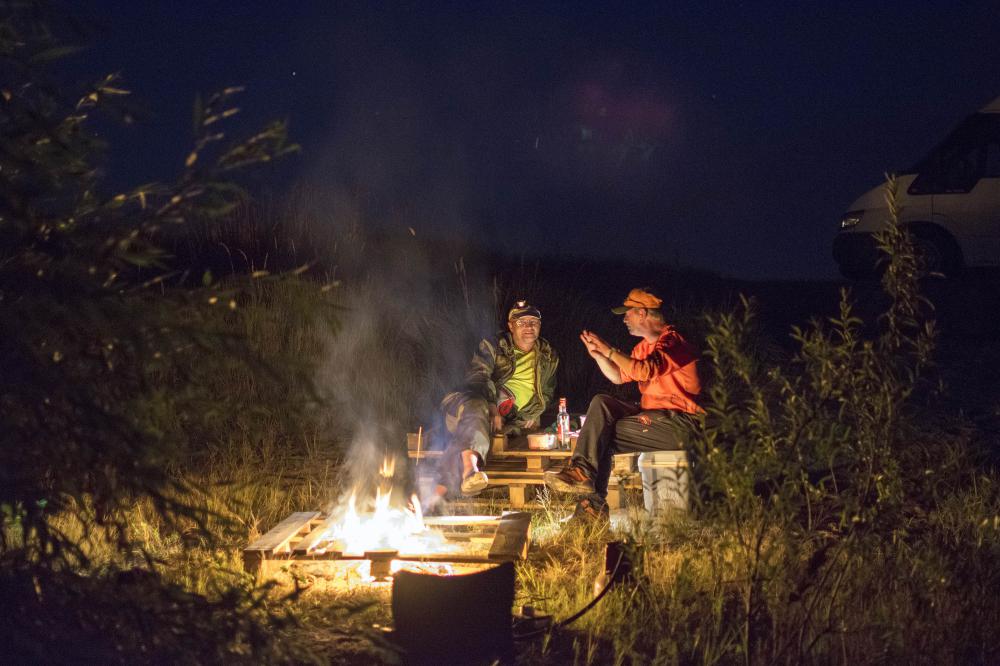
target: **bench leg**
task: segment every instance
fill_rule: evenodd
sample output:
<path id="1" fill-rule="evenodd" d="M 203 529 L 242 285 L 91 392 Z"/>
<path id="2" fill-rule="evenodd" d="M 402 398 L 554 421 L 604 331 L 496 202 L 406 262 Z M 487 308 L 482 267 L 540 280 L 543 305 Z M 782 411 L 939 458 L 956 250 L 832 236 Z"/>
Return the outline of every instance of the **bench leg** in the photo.
<path id="1" fill-rule="evenodd" d="M 606 501 L 609 509 L 620 509 L 622 504 L 621 499 L 621 492 L 619 483 L 616 482 L 612 484 L 609 483 Z"/>
<path id="2" fill-rule="evenodd" d="M 525 506 L 526 500 L 526 486 L 522 485 L 512 485 L 508 487 L 511 506 L 513 508 L 521 508 Z"/>

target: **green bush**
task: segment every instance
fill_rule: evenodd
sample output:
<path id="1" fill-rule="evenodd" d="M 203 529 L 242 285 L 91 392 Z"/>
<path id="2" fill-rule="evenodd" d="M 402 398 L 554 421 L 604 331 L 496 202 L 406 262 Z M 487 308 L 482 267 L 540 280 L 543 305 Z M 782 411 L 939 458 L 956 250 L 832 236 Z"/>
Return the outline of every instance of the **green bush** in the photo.
<path id="1" fill-rule="evenodd" d="M 839 316 L 792 333 L 799 349 L 787 366 L 762 364 L 748 352 L 753 315 L 749 301 L 735 313 L 715 317 L 706 350 L 714 373 L 704 420 L 692 437 L 699 491 L 698 515 L 713 531 L 713 550 L 727 555 L 711 559 L 710 577 L 727 581 L 723 623 L 738 633 L 714 634 L 731 642 L 712 647 L 724 661 L 736 663 L 799 663 L 845 659 L 852 663 L 920 657 L 927 650 L 952 663 L 986 658 L 985 643 L 976 643 L 967 619 L 984 604 L 996 615 L 995 605 L 979 592 L 998 582 L 982 561 L 993 562 L 999 544 L 995 530 L 973 542 L 965 525 L 951 544 L 941 543 L 941 528 L 956 529 L 957 506 L 980 519 L 997 513 L 996 497 L 988 480 L 974 494 L 963 488 L 956 477 L 975 469 L 967 459 L 953 462 L 952 479 L 941 478 L 946 441 L 928 442 L 914 397 L 931 389 L 925 377 L 932 364 L 935 332 L 929 303 L 919 295 L 919 277 L 910 240 L 898 224 L 894 179 L 886 188 L 892 219 L 877 241 L 890 258 L 882 279 L 890 304 L 871 337 L 853 315 L 848 294 L 843 291 Z M 947 570 L 973 571 L 973 586 L 956 585 Z M 957 605 L 951 617 L 927 610 L 936 604 Z M 967 443 L 952 440 L 953 456 L 966 456 Z M 928 644 L 916 649 L 912 643 L 917 626 Z M 968 638 L 957 643 L 944 636 Z"/>

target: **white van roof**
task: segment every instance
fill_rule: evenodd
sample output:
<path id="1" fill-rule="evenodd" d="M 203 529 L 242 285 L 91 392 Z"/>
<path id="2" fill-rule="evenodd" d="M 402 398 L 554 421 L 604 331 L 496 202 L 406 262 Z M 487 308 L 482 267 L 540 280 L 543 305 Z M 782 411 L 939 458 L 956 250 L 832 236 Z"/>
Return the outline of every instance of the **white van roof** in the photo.
<path id="1" fill-rule="evenodd" d="M 999 97 L 981 109 L 980 108 L 980 113 L 1000 113 L 1000 97 Z"/>

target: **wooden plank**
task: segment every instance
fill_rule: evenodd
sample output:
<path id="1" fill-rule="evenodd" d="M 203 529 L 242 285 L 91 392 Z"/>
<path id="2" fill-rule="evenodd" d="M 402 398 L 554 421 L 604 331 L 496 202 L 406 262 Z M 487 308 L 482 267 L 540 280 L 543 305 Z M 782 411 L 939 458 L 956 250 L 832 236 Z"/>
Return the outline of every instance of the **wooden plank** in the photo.
<path id="1" fill-rule="evenodd" d="M 527 480 L 532 479 L 543 479 L 543 473 L 539 471 L 531 471 L 520 469 L 487 469 L 486 472 L 491 479 L 495 477 L 498 478 L 523 479 Z"/>
<path id="2" fill-rule="evenodd" d="M 503 459 L 491 458 L 487 460 L 485 471 L 510 470 L 516 470 L 523 471 L 525 468 L 525 463 L 523 458 L 509 459 Z"/>
<path id="3" fill-rule="evenodd" d="M 325 536 L 329 530 L 341 517 L 332 515 L 321 522 L 295 546 L 293 552 L 298 555 L 311 553 L 321 542 L 325 540 Z"/>
<path id="4" fill-rule="evenodd" d="M 483 515 L 428 517 L 425 524 L 441 529 L 472 527 L 468 532 L 443 532 L 446 538 L 460 541 L 481 542 L 490 545 L 488 555 L 471 555 L 459 553 L 417 554 L 400 553 L 395 559 L 424 562 L 485 563 L 526 557 L 529 544 L 531 515 L 524 512 L 509 512 L 499 517 Z M 280 562 L 365 559 L 353 554 L 346 554 L 333 550 L 317 552 L 314 547 L 322 542 L 322 537 L 331 523 L 331 517 L 321 521 L 319 512 L 298 512 L 292 514 L 242 552 L 245 568 L 260 579 L 267 576 Z M 292 540 L 304 531 L 308 532 L 302 542 L 291 547 Z M 511 489 L 523 493 L 524 485 Z"/>
<path id="5" fill-rule="evenodd" d="M 630 472 L 634 472 L 637 468 L 636 466 L 638 455 L 637 453 L 626 453 L 622 454 L 617 454 L 613 455 L 612 464 L 612 471 L 619 474 L 625 474 Z"/>
<path id="6" fill-rule="evenodd" d="M 511 487 L 529 485 L 544 485 L 544 479 L 541 474 L 535 473 L 510 474 L 505 474 L 489 475 L 490 483 L 489 488 L 506 486 Z"/>
<path id="7" fill-rule="evenodd" d="M 262 551 L 252 551 L 244 550 L 243 555 L 243 561 L 244 571 L 252 575 L 258 582 L 264 578 L 268 573 L 265 566 L 264 555 Z"/>
<path id="8" fill-rule="evenodd" d="M 435 459 L 440 458 L 443 452 L 439 450 L 433 450 L 429 451 L 423 450 L 419 451 L 419 453 L 415 450 L 408 450 L 408 457 L 411 459 Z"/>
<path id="9" fill-rule="evenodd" d="M 531 514 L 526 512 L 512 512 L 502 516 L 497 532 L 488 555 L 490 560 L 513 560 L 526 558 L 530 539 Z"/>
<path id="10" fill-rule="evenodd" d="M 512 458 L 519 458 L 517 457 L 530 458 L 532 457 L 541 459 L 548 458 L 567 458 L 573 455 L 572 450 L 547 450 L 511 449 L 507 448 L 503 453 L 503 457 Z"/>
<path id="11" fill-rule="evenodd" d="M 677 469 L 686 468 L 689 466 L 687 460 L 675 460 L 677 461 L 657 462 L 659 461 L 650 462 L 646 462 L 640 466 L 640 469 Z"/>
<path id="12" fill-rule="evenodd" d="M 433 431 L 425 429 L 422 433 L 407 433 L 407 447 L 410 457 L 415 457 L 416 450 L 423 453 L 432 442 L 432 436 Z M 505 450 L 507 442 L 507 436 L 503 434 L 495 434 L 491 439 L 491 453 L 501 453 Z M 435 451 L 440 454 L 439 450 Z"/>
<path id="13" fill-rule="evenodd" d="M 494 539 L 496 532 L 495 528 L 487 530 L 481 530 L 457 533 L 455 532 L 445 534 L 444 538 L 448 541 L 462 542 L 467 541 L 477 541 L 491 543 Z"/>
<path id="14" fill-rule="evenodd" d="M 320 516 L 320 512 L 295 512 L 249 546 L 245 551 L 257 551 L 267 554 L 288 550 L 289 542 L 304 530 L 308 530 L 312 521 Z"/>
<path id="15" fill-rule="evenodd" d="M 438 516 L 426 517 L 422 520 L 426 526 L 464 526 L 479 525 L 487 523 L 498 524 L 501 519 L 501 516 L 483 515 L 468 515 L 464 516 Z"/>
<path id="16" fill-rule="evenodd" d="M 621 499 L 621 494 L 619 486 L 616 484 L 609 484 L 606 497 L 606 502 L 609 508 L 613 510 L 621 508 L 622 504 Z"/>
<path id="17" fill-rule="evenodd" d="M 418 449 L 418 445 L 421 450 L 426 449 L 430 441 L 429 435 L 431 431 L 426 429 L 419 433 L 407 433 L 407 447 L 410 452 L 412 452 Z"/>
<path id="18" fill-rule="evenodd" d="M 521 508 L 525 506 L 526 502 L 526 487 L 523 485 L 509 485 L 509 497 L 512 508 Z"/>
<path id="19" fill-rule="evenodd" d="M 394 560 L 418 562 L 434 562 L 464 564 L 484 564 L 494 562 L 487 555 L 470 555 L 462 553 L 437 553 L 433 554 L 401 553 L 393 558 Z M 366 559 L 363 555 L 331 552 L 329 553 L 316 553 L 295 558 L 282 557 L 269 560 L 265 560 L 265 564 L 276 565 L 280 562 L 292 563 L 297 562 L 350 561 L 362 561 Z"/>

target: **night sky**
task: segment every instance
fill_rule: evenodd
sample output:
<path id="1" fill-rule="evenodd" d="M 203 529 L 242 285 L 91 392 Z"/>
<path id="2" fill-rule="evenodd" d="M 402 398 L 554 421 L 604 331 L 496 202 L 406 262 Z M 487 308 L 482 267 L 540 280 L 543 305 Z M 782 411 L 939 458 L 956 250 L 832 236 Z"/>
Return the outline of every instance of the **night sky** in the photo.
<path id="1" fill-rule="evenodd" d="M 94 30 L 93 42 L 75 66 L 91 77 L 117 70 L 150 111 L 147 118 L 117 137 L 109 166 L 115 179 L 136 183 L 173 174 L 189 150 L 194 96 L 243 83 L 244 129 L 276 117 L 286 118 L 302 152 L 267 177 L 273 189 L 345 193 L 357 199 L 368 220 L 390 230 L 493 241 L 506 252 L 661 260 L 744 278 L 827 278 L 837 274 L 829 249 L 841 212 L 888 171 L 907 168 L 968 114 L 1000 95 L 1000 6 L 995 2 L 593 3 L 491 3 L 186 2 L 83 2 L 67 5 Z"/>

